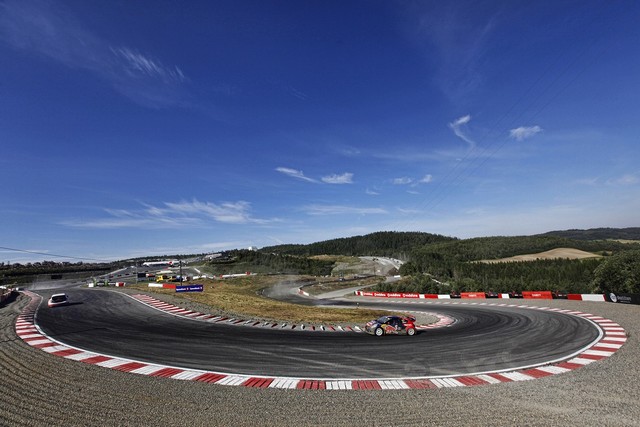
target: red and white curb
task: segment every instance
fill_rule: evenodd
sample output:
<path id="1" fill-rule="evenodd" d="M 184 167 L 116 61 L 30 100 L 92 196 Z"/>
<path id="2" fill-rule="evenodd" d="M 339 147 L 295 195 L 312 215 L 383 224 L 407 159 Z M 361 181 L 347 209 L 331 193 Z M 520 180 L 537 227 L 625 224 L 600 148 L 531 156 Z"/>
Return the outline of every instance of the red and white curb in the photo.
<path id="1" fill-rule="evenodd" d="M 53 355 L 85 363 L 126 372 L 143 375 L 218 384 L 259 388 L 300 389 L 340 390 L 403 389 L 423 389 L 472 386 L 512 382 L 525 381 L 568 372 L 594 362 L 611 356 L 628 340 L 623 328 L 611 320 L 595 315 L 569 310 L 520 306 L 519 307 L 533 309 L 544 309 L 581 317 L 588 319 L 598 325 L 603 332 L 599 340 L 589 347 L 568 359 L 544 366 L 530 367 L 515 370 L 435 377 L 380 379 L 310 379 L 286 377 L 274 377 L 243 375 L 191 369 L 142 362 L 129 359 L 100 354 L 69 346 L 42 333 L 35 322 L 35 313 L 42 299 L 39 295 L 28 291 L 22 292 L 32 299 L 19 316 L 16 322 L 16 334 L 27 344 Z"/>

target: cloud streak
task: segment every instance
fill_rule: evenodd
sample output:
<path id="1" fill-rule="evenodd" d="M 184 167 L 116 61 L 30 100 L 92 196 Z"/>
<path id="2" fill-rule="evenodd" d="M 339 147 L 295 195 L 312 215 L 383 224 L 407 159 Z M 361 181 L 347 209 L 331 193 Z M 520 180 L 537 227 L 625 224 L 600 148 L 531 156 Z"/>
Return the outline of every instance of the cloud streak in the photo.
<path id="1" fill-rule="evenodd" d="M 541 127 L 536 125 L 537 126 L 525 127 L 520 127 L 510 130 L 510 137 L 518 141 L 522 141 L 532 137 L 539 133 L 543 130 Z"/>
<path id="2" fill-rule="evenodd" d="M 336 175 L 336 174 L 323 177 L 322 176 L 322 181 L 328 184 L 352 184 L 353 182 L 353 173 L 345 173 L 341 175 Z"/>
<path id="3" fill-rule="evenodd" d="M 296 179 L 302 180 L 308 182 L 316 183 L 335 184 L 341 185 L 342 184 L 352 184 L 354 174 L 347 172 L 339 175 L 337 174 L 328 175 L 323 177 L 319 180 L 306 176 L 303 171 L 291 168 L 285 167 L 277 167 L 275 170 L 278 172 Z"/>
<path id="4" fill-rule="evenodd" d="M 430 174 L 425 174 L 421 179 L 416 179 L 409 177 L 402 177 L 393 179 L 392 182 L 395 185 L 410 185 L 414 187 L 420 184 L 427 184 L 433 182 L 433 176 Z"/>
<path id="5" fill-rule="evenodd" d="M 155 78 L 159 78 L 166 83 L 180 83 L 185 81 L 185 77 L 181 69 L 176 66 L 172 67 L 168 67 L 156 60 L 150 58 L 138 52 L 125 47 L 119 48 L 111 48 L 111 51 L 117 56 L 124 60 L 123 66 L 127 73 L 133 77 L 144 76 Z"/>
<path id="6" fill-rule="evenodd" d="M 0 38 L 15 49 L 38 55 L 63 64 L 69 68 L 86 70 L 110 83 L 115 90 L 137 103 L 147 107 L 160 108 L 184 104 L 187 97 L 187 92 L 183 85 L 187 81 L 184 72 L 177 66 L 166 66 L 159 61 L 128 47 L 114 47 L 106 40 L 99 38 L 78 21 L 76 17 L 55 2 L 7 0 L 0 5 Z"/>
<path id="7" fill-rule="evenodd" d="M 338 205 L 308 205 L 303 208 L 303 211 L 309 215 L 346 215 L 344 214 L 353 215 L 369 215 L 374 214 L 379 215 L 383 215 L 389 212 L 382 208 L 375 208 L 357 207 Z"/>
<path id="8" fill-rule="evenodd" d="M 136 210 L 114 209 L 104 209 L 108 217 L 86 220 L 71 220 L 63 222 L 62 225 L 77 228 L 112 229 L 135 228 L 165 229 L 169 228 L 192 228 L 205 226 L 211 223 L 234 224 L 266 224 L 278 221 L 274 219 L 261 219 L 251 216 L 251 203 L 244 201 L 218 203 L 194 201 L 166 202 L 162 206 L 144 205 L 144 209 Z"/>
<path id="9" fill-rule="evenodd" d="M 449 122 L 449 126 L 457 137 L 461 138 L 464 141 L 468 143 L 471 149 L 475 147 L 476 143 L 469 137 L 468 137 L 464 131 L 466 126 L 471 120 L 471 115 L 467 115 L 459 118 L 450 123 Z"/>
<path id="10" fill-rule="evenodd" d="M 312 178 L 310 178 L 304 175 L 303 171 L 285 167 L 277 167 L 276 171 L 291 177 L 297 179 L 309 182 L 317 183 L 318 181 Z"/>

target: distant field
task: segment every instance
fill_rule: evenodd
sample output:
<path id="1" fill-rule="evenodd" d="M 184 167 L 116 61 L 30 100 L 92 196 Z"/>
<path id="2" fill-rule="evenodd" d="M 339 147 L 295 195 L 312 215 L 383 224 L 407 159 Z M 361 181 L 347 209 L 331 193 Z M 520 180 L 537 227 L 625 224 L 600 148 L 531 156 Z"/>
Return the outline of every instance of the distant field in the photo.
<path id="1" fill-rule="evenodd" d="M 509 262 L 530 261 L 554 259 L 575 259 L 598 258 L 602 257 L 600 255 L 572 248 L 558 248 L 547 251 L 533 254 L 528 254 L 493 260 L 482 260 L 478 262 L 490 263 Z"/>

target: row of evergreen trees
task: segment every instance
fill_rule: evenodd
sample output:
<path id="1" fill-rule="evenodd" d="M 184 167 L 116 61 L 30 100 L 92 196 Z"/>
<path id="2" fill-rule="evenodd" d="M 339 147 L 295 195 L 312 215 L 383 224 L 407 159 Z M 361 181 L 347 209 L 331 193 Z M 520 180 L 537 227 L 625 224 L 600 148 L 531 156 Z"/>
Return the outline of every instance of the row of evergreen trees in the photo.
<path id="1" fill-rule="evenodd" d="M 225 261 L 220 262 L 214 261 L 207 263 L 213 274 L 225 274 L 249 271 L 255 273 L 270 273 L 322 276 L 330 275 L 334 265 L 334 261 L 314 259 L 308 257 L 289 255 L 285 255 L 246 250 L 234 250 L 226 253 Z"/>
<path id="2" fill-rule="evenodd" d="M 458 241 L 458 239 L 435 234 L 419 232 L 391 232 L 383 231 L 361 236 L 334 239 L 305 245 L 281 245 L 261 248 L 260 252 L 303 256 L 326 255 L 364 256 L 371 255 L 406 259 L 414 249 L 440 242 Z"/>

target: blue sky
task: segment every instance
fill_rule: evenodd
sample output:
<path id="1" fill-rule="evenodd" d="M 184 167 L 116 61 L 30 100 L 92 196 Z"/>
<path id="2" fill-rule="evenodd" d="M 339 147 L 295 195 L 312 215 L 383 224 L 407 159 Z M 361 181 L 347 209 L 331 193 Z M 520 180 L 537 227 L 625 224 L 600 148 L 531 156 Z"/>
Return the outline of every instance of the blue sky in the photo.
<path id="1" fill-rule="evenodd" d="M 0 0 L 0 173 L 3 197 L 0 221 L 0 262 L 21 262 L 65 256 L 87 259 L 119 259 L 138 256 L 205 252 L 286 243 L 306 243 L 385 230 L 430 232 L 463 238 L 502 235 L 526 235 L 561 229 L 639 226 L 640 198 L 640 96 L 640 3 L 633 1 L 396 1 L 54 1 Z M 33 255 L 5 248 L 40 252 Z"/>

